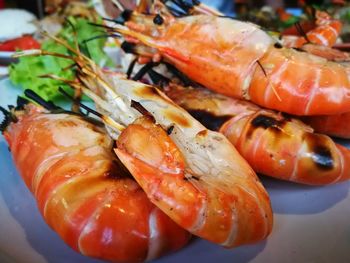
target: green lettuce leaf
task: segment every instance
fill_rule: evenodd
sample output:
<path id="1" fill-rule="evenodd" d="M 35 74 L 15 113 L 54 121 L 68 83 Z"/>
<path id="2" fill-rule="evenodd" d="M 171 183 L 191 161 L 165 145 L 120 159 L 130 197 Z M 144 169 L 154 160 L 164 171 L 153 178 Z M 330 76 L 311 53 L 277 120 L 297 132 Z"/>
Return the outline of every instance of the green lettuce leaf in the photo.
<path id="1" fill-rule="evenodd" d="M 63 98 L 58 91 L 58 87 L 63 87 L 67 92 L 71 92 L 71 88 L 59 81 L 47 78 L 40 78 L 39 75 L 53 74 L 69 80 L 73 80 L 75 76 L 75 71 L 69 67 L 73 64 L 73 60 L 50 56 L 32 56 L 28 57 L 23 57 L 19 58 L 19 62 L 10 66 L 10 79 L 14 84 L 18 85 L 24 89 L 31 89 L 47 100 L 54 100 Z M 77 32 L 77 36 L 80 49 L 83 53 L 91 58 L 97 63 L 102 66 L 113 66 L 111 61 L 104 52 L 103 49 L 105 43 L 105 39 L 96 39 L 85 43 L 84 40 L 91 38 L 91 37 L 105 33 L 100 28 L 90 25 L 87 19 L 70 17 L 69 20 L 74 26 Z M 42 43 L 42 49 L 53 52 L 71 55 L 68 49 L 50 39 Z M 73 29 L 67 22 L 59 34 L 58 37 L 62 38 L 74 48 L 74 34 Z"/>

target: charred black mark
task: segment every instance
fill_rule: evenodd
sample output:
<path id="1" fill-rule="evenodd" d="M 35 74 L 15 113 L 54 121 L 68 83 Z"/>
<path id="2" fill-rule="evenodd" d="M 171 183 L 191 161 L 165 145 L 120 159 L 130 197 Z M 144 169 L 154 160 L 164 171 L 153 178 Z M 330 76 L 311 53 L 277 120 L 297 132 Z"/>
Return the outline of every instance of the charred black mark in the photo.
<path id="1" fill-rule="evenodd" d="M 281 44 L 278 42 L 277 41 L 274 45 L 275 48 L 279 49 L 283 48 L 282 44 Z"/>
<path id="2" fill-rule="evenodd" d="M 275 137 L 275 139 L 282 138 L 283 134 L 284 135 L 290 136 L 289 135 L 283 132 L 283 128 L 289 120 L 283 118 L 280 120 L 273 117 L 262 114 L 259 114 L 259 115 L 252 119 L 250 123 L 252 123 L 251 124 L 246 134 L 247 139 L 251 138 L 254 131 L 258 129 L 258 128 L 269 129 L 269 132 L 273 133 Z"/>
<path id="3" fill-rule="evenodd" d="M 220 129 L 223 124 L 233 117 L 234 116 L 226 115 L 220 116 L 216 116 L 213 114 L 204 110 L 188 110 L 189 113 L 196 119 L 200 122 L 207 128 L 210 130 L 212 130 L 216 131 Z"/>
<path id="4" fill-rule="evenodd" d="M 277 120 L 269 116 L 264 115 L 260 114 L 251 121 L 251 123 L 255 128 L 261 127 L 265 129 L 272 127 L 276 127 L 276 126 L 280 125 L 280 121 Z"/>
<path id="5" fill-rule="evenodd" d="M 175 126 L 173 125 L 171 125 L 166 131 L 168 135 L 172 135 L 171 134 L 173 131 Z"/>
<path id="6" fill-rule="evenodd" d="M 322 135 L 316 134 L 311 134 L 307 133 L 305 136 L 305 141 L 307 144 L 310 151 L 311 157 L 314 163 L 319 169 L 329 171 L 327 170 L 332 170 L 334 167 L 334 161 L 331 150 L 327 143 L 328 142 L 328 138 Z"/>
<path id="7" fill-rule="evenodd" d="M 153 23 L 157 25 L 161 25 L 165 22 L 164 21 L 163 17 L 158 14 L 154 17 L 153 22 Z"/>
<path id="8" fill-rule="evenodd" d="M 124 41 L 121 45 L 121 49 L 126 53 L 128 53 L 135 54 L 136 52 L 136 46 L 135 44 Z"/>

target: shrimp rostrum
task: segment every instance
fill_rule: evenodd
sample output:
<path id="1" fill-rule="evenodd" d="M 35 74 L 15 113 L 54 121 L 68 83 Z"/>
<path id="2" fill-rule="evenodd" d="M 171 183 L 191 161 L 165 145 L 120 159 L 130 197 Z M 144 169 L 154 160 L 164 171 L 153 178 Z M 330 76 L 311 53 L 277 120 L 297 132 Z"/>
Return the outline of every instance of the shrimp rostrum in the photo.
<path id="1" fill-rule="evenodd" d="M 135 11 L 130 13 L 123 25 L 116 24 L 114 29 L 109 29 L 124 35 L 126 42 L 122 46 L 127 51 L 157 60 L 161 57 L 195 81 L 210 89 L 228 96 L 249 100 L 264 107 L 297 115 L 323 115 L 335 114 L 350 111 L 350 81 L 347 67 L 320 57 L 293 49 L 284 47 L 256 25 L 235 20 L 230 18 L 207 15 L 197 15 L 175 18 L 167 14 L 160 24 L 152 23 L 158 15 L 140 15 Z"/>
<path id="2" fill-rule="evenodd" d="M 155 206 L 149 200 L 144 192 L 121 164 L 112 152 L 113 142 L 104 129 L 103 125 L 98 125 L 84 117 L 65 112 L 57 113 L 51 113 L 43 108 L 30 103 L 21 110 L 3 111 L 13 121 L 2 127 L 4 136 L 8 143 L 16 166 L 25 183 L 34 196 L 41 214 L 47 223 L 70 247 L 84 255 L 116 262 L 137 262 L 154 259 L 162 255 L 179 249 L 186 245 L 190 237 L 189 233 L 175 223 Z"/>
<path id="3" fill-rule="evenodd" d="M 121 74 L 107 73 L 98 68 L 91 60 L 75 51 L 77 56 L 72 56 L 73 60 L 80 65 L 78 69 L 78 78 L 80 82 L 71 83 L 72 87 L 79 88 L 94 100 L 100 113 L 116 143 L 115 152 L 119 158 L 146 193 L 149 199 L 166 214 L 183 228 L 196 235 L 227 247 L 256 242 L 265 238 L 271 231 L 273 221 L 270 201 L 267 193 L 253 170 L 232 145 L 222 134 L 208 130 L 184 110 L 174 103 L 155 87 L 125 79 Z M 36 52 L 41 55 L 41 50 Z"/>

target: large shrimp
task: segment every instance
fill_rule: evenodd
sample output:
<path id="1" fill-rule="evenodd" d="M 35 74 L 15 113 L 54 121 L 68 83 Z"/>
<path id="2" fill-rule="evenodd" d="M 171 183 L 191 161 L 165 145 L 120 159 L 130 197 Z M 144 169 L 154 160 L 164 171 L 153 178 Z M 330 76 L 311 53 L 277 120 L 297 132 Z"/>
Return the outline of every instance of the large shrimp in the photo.
<path id="1" fill-rule="evenodd" d="M 100 69 L 95 63 L 75 50 L 69 47 L 74 55 L 72 59 L 78 64 L 77 77 L 80 81 L 68 81 L 73 87 L 80 89 L 94 100 L 99 111 L 104 114 L 102 118 L 108 125 L 111 134 L 117 141 L 116 153 L 120 159 L 146 193 L 150 200 L 179 225 L 194 234 L 216 243 L 229 247 L 255 242 L 264 239 L 271 232 L 272 224 L 272 212 L 268 195 L 255 173 L 227 139 L 222 134 L 208 130 L 184 110 L 178 106 L 156 88 L 145 84 L 128 80 L 119 74 L 108 74 Z M 42 51 L 33 51 L 29 54 L 46 54 Z"/>
<path id="2" fill-rule="evenodd" d="M 324 185 L 339 182 L 350 179 L 350 151 L 346 148 L 333 142 L 328 136 L 314 133 L 312 128 L 299 121 L 268 110 L 264 110 L 253 104 L 245 101 L 241 101 L 208 91 L 201 88 L 183 88 L 174 84 L 169 84 L 166 88 L 166 94 L 209 128 L 222 132 L 234 145 L 240 153 L 249 163 L 256 172 L 284 180 L 313 185 Z"/>
<path id="3" fill-rule="evenodd" d="M 149 56 L 156 60 L 162 57 L 168 62 L 174 65 L 192 79 L 208 88 L 223 94 L 237 98 L 250 100 L 262 106 L 297 115 L 306 115 L 335 114 L 350 111 L 350 88 L 349 75 L 346 67 L 311 54 L 283 47 L 257 26 L 224 17 L 201 15 L 159 20 L 153 18 L 160 15 L 144 15 L 140 16 L 136 11 L 128 15 L 124 26 L 117 24 L 113 30 L 124 35 L 129 43 L 122 46 L 127 50 L 135 52 L 145 56 Z M 143 26 L 139 26 L 141 21 L 145 21 Z"/>
<path id="4" fill-rule="evenodd" d="M 316 10 L 315 15 L 316 23 L 316 27 L 310 31 L 306 32 L 304 36 L 290 36 L 286 35 L 282 36 L 282 43 L 287 47 L 293 47 L 298 48 L 302 47 L 305 43 L 311 43 L 331 47 L 335 44 L 338 37 L 342 29 L 342 25 L 341 21 L 334 19 L 328 14 L 324 11 Z"/>
<path id="5" fill-rule="evenodd" d="M 24 110 L 5 113 L 15 121 L 11 123 L 2 131 L 7 141 L 17 168 L 27 186 L 33 194 L 36 200 L 40 211 L 48 225 L 71 247 L 84 255 L 117 262 L 130 262 L 150 260 L 183 247 L 189 240 L 190 234 L 180 227 L 150 202 L 145 193 L 131 177 L 112 152 L 113 142 L 102 127 L 94 124 L 79 116 L 65 113 L 52 114 L 40 107 L 32 105 L 27 105 Z"/>

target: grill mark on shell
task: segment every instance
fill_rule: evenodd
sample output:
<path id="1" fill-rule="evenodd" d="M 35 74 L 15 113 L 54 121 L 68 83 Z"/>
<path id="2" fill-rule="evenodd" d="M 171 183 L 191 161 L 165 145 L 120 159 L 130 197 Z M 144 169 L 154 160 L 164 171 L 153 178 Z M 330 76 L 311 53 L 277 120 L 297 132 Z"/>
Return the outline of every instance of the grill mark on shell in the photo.
<path id="1" fill-rule="evenodd" d="M 310 158 L 318 169 L 324 171 L 328 171 L 334 169 L 334 163 L 335 161 L 330 148 L 327 143 L 328 141 L 328 137 L 323 136 L 319 134 L 310 134 L 306 133 L 304 136 L 304 139 L 307 145 L 307 149 L 309 150 Z"/>

